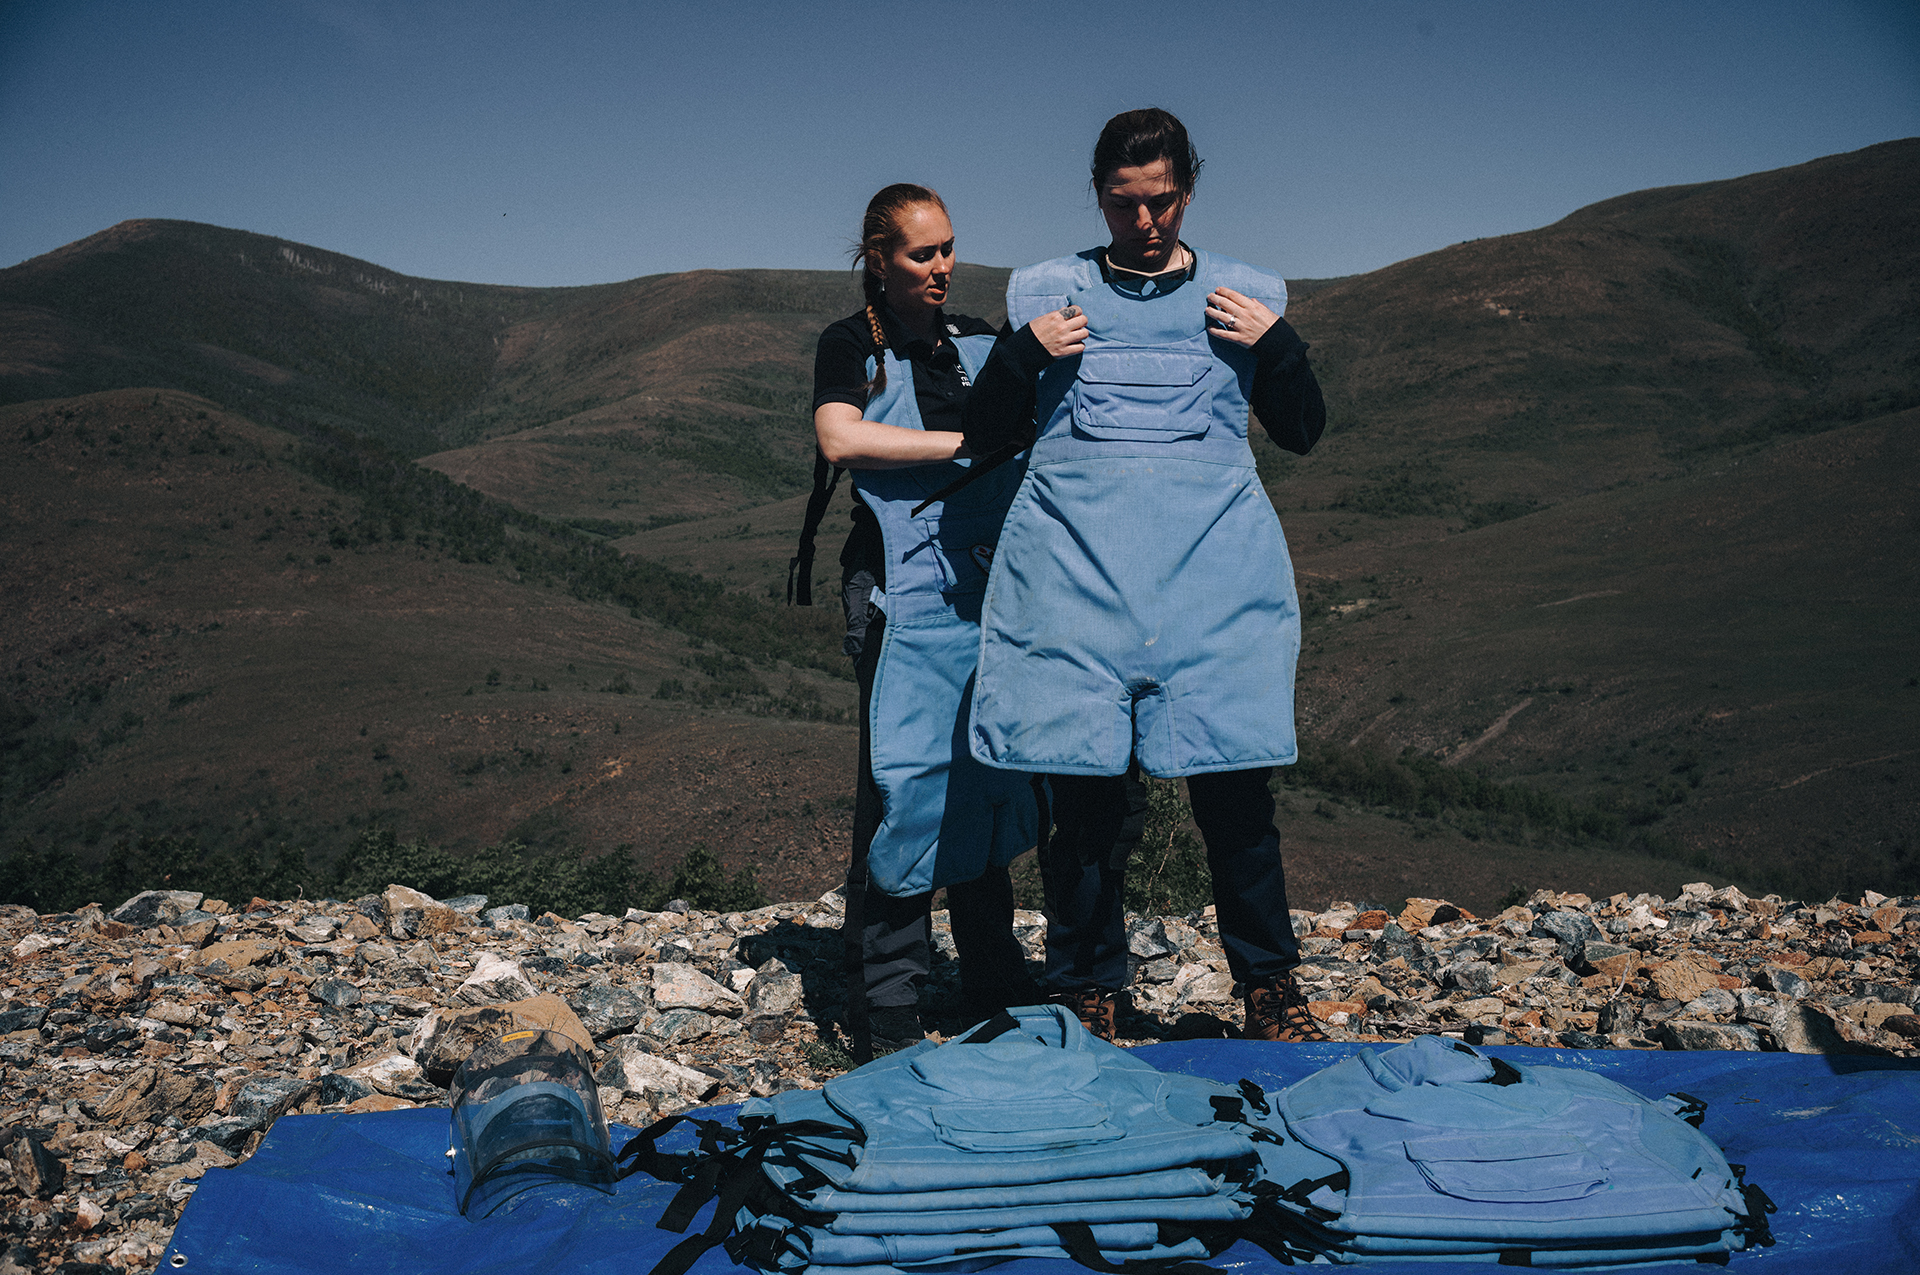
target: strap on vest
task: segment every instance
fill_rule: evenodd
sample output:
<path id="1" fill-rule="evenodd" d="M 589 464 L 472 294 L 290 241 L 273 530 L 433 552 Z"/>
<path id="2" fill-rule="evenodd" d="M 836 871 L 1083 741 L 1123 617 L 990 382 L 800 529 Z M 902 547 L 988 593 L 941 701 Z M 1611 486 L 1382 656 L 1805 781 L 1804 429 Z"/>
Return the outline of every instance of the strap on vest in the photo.
<path id="1" fill-rule="evenodd" d="M 1502 1059 L 1489 1057 L 1488 1061 L 1492 1064 L 1493 1074 L 1484 1082 L 1500 1087 L 1523 1083 L 1523 1077 L 1517 1069 Z"/>
<path id="2" fill-rule="evenodd" d="M 1220 1275 L 1216 1270 L 1202 1263 L 1178 1258 L 1143 1259 L 1116 1263 L 1105 1258 L 1100 1251 L 1089 1225 L 1081 1221 L 1051 1224 L 1063 1247 L 1078 1264 L 1106 1275 Z"/>
<path id="3" fill-rule="evenodd" d="M 1681 1091 L 1675 1091 L 1668 1094 L 1657 1104 L 1697 1129 L 1702 1127 L 1708 1106 L 1705 1100 Z"/>
<path id="4" fill-rule="evenodd" d="M 990 1042 L 1009 1032 L 1019 1028 L 1019 1021 L 1003 1008 L 991 1018 L 987 1020 L 975 1031 L 956 1043 L 965 1044 L 982 1044 Z"/>
<path id="5" fill-rule="evenodd" d="M 1315 1256 L 1327 1250 L 1327 1237 L 1300 1216 L 1276 1205 L 1265 1195 L 1256 1190 L 1252 1215 L 1235 1229 L 1234 1238 L 1245 1239 L 1266 1251 L 1284 1265 L 1311 1264 Z"/>
<path id="6" fill-rule="evenodd" d="M 845 471 L 843 467 L 830 465 L 823 453 L 816 448 L 812 491 L 807 506 L 796 554 L 790 559 L 786 598 L 788 605 L 812 606 L 812 574 L 818 529 L 830 504 L 838 483 Z M 798 577 L 798 586 L 796 591 L 796 573 Z"/>
<path id="7" fill-rule="evenodd" d="M 688 1170 L 704 1157 L 716 1156 L 724 1152 L 729 1144 L 745 1136 L 714 1120 L 702 1119 L 689 1113 L 661 1119 L 638 1133 L 625 1144 L 615 1159 L 616 1165 L 629 1161 L 617 1170 L 616 1181 L 640 1171 L 665 1182 L 680 1181 Z M 658 1152 L 656 1145 L 658 1137 L 682 1122 L 692 1122 L 701 1138 L 699 1151 L 679 1154 Z"/>
<path id="8" fill-rule="evenodd" d="M 1766 1218 L 1777 1211 L 1777 1206 L 1760 1186 L 1745 1182 L 1746 1165 L 1729 1163 L 1729 1168 L 1733 1173 L 1746 1205 L 1746 1217 L 1735 1222 L 1733 1229 L 1746 1237 L 1748 1248 L 1774 1246 L 1775 1240 Z"/>
<path id="9" fill-rule="evenodd" d="M 1272 1198 L 1285 1200 L 1301 1212 L 1316 1221 L 1332 1221 L 1340 1216 L 1339 1211 L 1327 1209 L 1311 1202 L 1310 1195 L 1323 1187 L 1344 1192 L 1350 1188 L 1351 1181 L 1349 1173 L 1343 1168 L 1320 1178 L 1303 1180 L 1285 1187 L 1266 1179 L 1257 1182 L 1251 1190 L 1257 1205 L 1263 1203 L 1272 1208 Z"/>
<path id="10" fill-rule="evenodd" d="M 658 1153 L 652 1145 L 658 1135 L 687 1117 L 668 1117 L 639 1134 L 621 1153 L 621 1160 L 633 1153 L 637 1163 L 620 1176 L 624 1176 L 639 1168 L 667 1168 L 671 1176 L 653 1175 L 684 1183 L 656 1225 L 658 1229 L 683 1232 L 707 1201 L 718 1197 L 713 1219 L 705 1230 L 678 1243 L 663 1256 L 648 1275 L 683 1275 L 702 1254 L 725 1241 L 732 1232 L 737 1214 L 759 1182 L 764 1180 L 760 1167 L 771 1145 L 798 1136 L 848 1137 L 857 1142 L 865 1140 L 860 1130 L 819 1121 L 759 1122 L 736 1137 L 715 1122 L 697 1120 L 695 1125 L 714 1124 L 718 1130 L 716 1139 L 735 1143 L 707 1156 L 671 1156 Z"/>
<path id="11" fill-rule="evenodd" d="M 963 474 L 916 506 L 910 512 L 910 516 L 917 516 L 936 502 L 942 501 L 957 493 L 987 473 L 1013 459 L 1032 444 L 1030 440 L 1016 440 L 1000 447 L 968 468 Z"/>

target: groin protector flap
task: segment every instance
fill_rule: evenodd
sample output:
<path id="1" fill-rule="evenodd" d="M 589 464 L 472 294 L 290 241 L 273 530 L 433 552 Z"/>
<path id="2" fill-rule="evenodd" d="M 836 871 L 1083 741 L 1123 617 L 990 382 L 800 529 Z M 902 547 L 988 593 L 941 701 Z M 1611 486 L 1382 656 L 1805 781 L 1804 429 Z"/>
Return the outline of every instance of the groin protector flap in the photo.
<path id="1" fill-rule="evenodd" d="M 1611 1176 L 1580 1139 L 1568 1134 L 1539 1132 L 1515 1135 L 1444 1136 L 1405 1141 L 1403 1150 L 1432 1188 L 1447 1195 L 1467 1200 L 1537 1203 L 1579 1199 L 1605 1187 Z"/>

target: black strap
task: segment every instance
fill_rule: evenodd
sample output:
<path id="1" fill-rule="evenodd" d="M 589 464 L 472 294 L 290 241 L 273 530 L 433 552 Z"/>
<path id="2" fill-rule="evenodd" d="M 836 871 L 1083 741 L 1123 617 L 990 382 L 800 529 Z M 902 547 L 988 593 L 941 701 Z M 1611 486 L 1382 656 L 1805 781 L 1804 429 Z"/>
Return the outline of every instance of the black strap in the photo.
<path id="1" fill-rule="evenodd" d="M 766 1149 L 762 1144 L 740 1163 L 737 1171 L 726 1177 L 718 1193 L 718 1199 L 713 1218 L 705 1230 L 681 1241 L 666 1253 L 654 1267 L 650 1275 L 683 1275 L 700 1256 L 726 1239 L 732 1232 L 737 1215 L 759 1175 L 759 1163 Z M 691 1219 L 690 1215 L 677 1227 L 668 1227 L 665 1216 L 657 1226 L 665 1229 L 682 1230 Z M 671 1215 L 688 1191 L 684 1187 L 668 1210 Z"/>
<path id="2" fill-rule="evenodd" d="M 674 1173 L 664 1180 L 684 1183 L 655 1226 L 678 1233 L 685 1230 L 708 1200 L 718 1198 L 713 1218 L 705 1230 L 676 1244 L 654 1267 L 649 1275 L 683 1275 L 702 1254 L 725 1241 L 732 1232 L 737 1214 L 763 1178 L 760 1167 L 771 1146 L 797 1137 L 826 1136 L 865 1140 L 860 1130 L 821 1121 L 761 1122 L 737 1136 L 727 1135 L 733 1145 L 704 1158 L 664 1156 L 653 1148 L 653 1139 L 685 1117 L 670 1117 L 651 1126 L 621 1151 L 622 1160 L 632 1151 L 640 1167 L 667 1167 Z M 632 1143 L 646 1142 L 637 1152 Z"/>
<path id="3" fill-rule="evenodd" d="M 1276 1184 L 1262 1179 L 1253 1189 L 1252 1213 L 1248 1219 L 1231 1227 L 1233 1238 L 1247 1240 L 1261 1247 L 1285 1265 L 1311 1264 L 1317 1255 L 1326 1253 L 1337 1241 L 1315 1222 L 1275 1203 L 1273 1198 L 1280 1194 Z"/>
<path id="4" fill-rule="evenodd" d="M 1489 1057 L 1488 1061 L 1493 1065 L 1493 1075 L 1487 1078 L 1487 1083 L 1500 1087 L 1523 1083 L 1523 1076 L 1515 1067 L 1502 1059 Z"/>
<path id="5" fill-rule="evenodd" d="M 1036 804 L 1038 828 L 1036 851 L 1036 862 L 1043 865 L 1046 861 L 1048 849 L 1051 839 L 1053 821 L 1049 796 L 1050 791 L 1045 776 L 1037 773 L 1031 776 L 1030 782 Z"/>
<path id="6" fill-rule="evenodd" d="M 1675 1110 L 1674 1114 L 1697 1129 L 1702 1127 L 1708 1106 L 1706 1101 L 1695 1096 L 1681 1091 L 1674 1091 L 1665 1096 L 1683 1100 L 1685 1104 Z"/>
<path id="7" fill-rule="evenodd" d="M 1285 1138 L 1263 1125 L 1255 1123 L 1247 1114 L 1246 1105 L 1253 1095 L 1247 1093 L 1245 1089 L 1251 1089 L 1254 1094 L 1260 1094 L 1259 1088 L 1243 1078 L 1243 1096 L 1214 1095 L 1209 1098 L 1216 1121 L 1244 1125 L 1243 1135 L 1255 1141 L 1284 1146 Z M 1263 1112 L 1267 1107 L 1262 1100 L 1259 1105 Z"/>
<path id="8" fill-rule="evenodd" d="M 1740 1188 L 1747 1207 L 1745 1222 L 1736 1225 L 1748 1238 L 1748 1247 L 1771 1247 L 1776 1243 L 1766 1216 L 1777 1212 L 1777 1206 L 1759 1185 L 1742 1182 Z"/>
<path id="9" fill-rule="evenodd" d="M 1341 1215 L 1339 1210 L 1330 1210 L 1315 1204 L 1309 1198 L 1313 1192 L 1325 1187 L 1338 1191 L 1347 1191 L 1351 1185 L 1347 1170 L 1342 1169 L 1317 1179 L 1303 1180 L 1284 1187 L 1266 1180 L 1256 1184 L 1254 1191 L 1256 1199 L 1269 1194 L 1285 1200 L 1313 1220 L 1323 1222 L 1334 1220 Z"/>
<path id="10" fill-rule="evenodd" d="M 816 449 L 812 491 L 807 506 L 796 554 L 790 559 L 786 598 L 789 605 L 812 606 L 812 578 L 817 534 L 844 470 L 838 466 L 830 466 L 823 453 Z"/>
<path id="11" fill-rule="evenodd" d="M 983 1023 L 974 1031 L 955 1043 L 962 1044 L 982 1044 L 990 1042 L 1009 1032 L 1019 1028 L 1019 1021 L 1003 1008 Z"/>
<path id="12" fill-rule="evenodd" d="M 659 1180 L 668 1182 L 681 1181 L 689 1169 L 702 1159 L 724 1153 L 728 1144 L 744 1137 L 717 1121 L 698 1118 L 690 1113 L 663 1118 L 634 1135 L 614 1158 L 619 1168 L 615 1178 L 622 1179 L 641 1171 Z M 661 1135 L 682 1122 L 692 1122 L 701 1135 L 700 1151 L 676 1154 L 658 1152 L 656 1142 Z"/>
<path id="13" fill-rule="evenodd" d="M 1241 1078 L 1238 1083 L 1238 1088 L 1250 1107 L 1261 1114 L 1270 1114 L 1270 1108 L 1265 1096 L 1265 1091 L 1257 1084 L 1246 1078 Z"/>
<path id="14" fill-rule="evenodd" d="M 1030 446 L 1030 441 L 1016 440 L 975 461 L 962 475 L 910 510 L 910 516 L 917 516 L 934 503 L 946 500 L 992 470 L 1013 459 Z"/>
<path id="15" fill-rule="evenodd" d="M 1200 1262 L 1176 1258 L 1142 1259 L 1118 1263 L 1110 1262 L 1100 1251 L 1089 1225 L 1081 1221 L 1051 1224 L 1062 1246 L 1077 1263 L 1105 1275 L 1219 1275 L 1218 1271 Z"/>

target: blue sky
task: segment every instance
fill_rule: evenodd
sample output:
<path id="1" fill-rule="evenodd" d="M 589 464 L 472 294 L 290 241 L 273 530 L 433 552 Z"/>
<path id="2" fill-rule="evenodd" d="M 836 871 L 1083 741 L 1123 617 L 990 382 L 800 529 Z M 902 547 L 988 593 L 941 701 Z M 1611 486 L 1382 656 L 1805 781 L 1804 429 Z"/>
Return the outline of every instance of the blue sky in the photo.
<path id="1" fill-rule="evenodd" d="M 1119 109 L 1159 103 L 1184 117 L 1207 163 L 1187 225 L 1188 240 L 1301 278 L 1363 272 L 1461 240 L 1542 226 L 1587 203 L 1645 187 L 1732 177 L 1920 133 L 1920 6 L 1900 2 L 1316 3 L 781 3 L 365 3 L 355 0 L 199 3 L 12 0 L 0 7 L 0 265 L 9 265 L 132 217 L 183 218 L 250 230 L 347 253 L 414 276 L 527 285 L 585 284 L 698 267 L 837 267 L 869 194 L 892 180 L 936 186 L 954 211 L 962 259 L 1010 266 L 1084 247 L 1102 237 L 1086 188 L 1086 159 L 1101 122 Z"/>

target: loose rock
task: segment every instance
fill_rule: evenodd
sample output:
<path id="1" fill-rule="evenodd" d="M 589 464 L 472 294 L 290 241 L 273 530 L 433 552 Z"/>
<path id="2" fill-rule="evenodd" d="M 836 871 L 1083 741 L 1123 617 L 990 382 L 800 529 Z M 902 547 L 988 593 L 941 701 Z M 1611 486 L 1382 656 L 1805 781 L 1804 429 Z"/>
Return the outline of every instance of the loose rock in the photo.
<path id="1" fill-rule="evenodd" d="M 0 1176 L 0 1217 L 26 1216 L 63 1193 L 73 1224 L 18 1233 L 0 1268 L 150 1267 L 201 1174 L 252 1153 L 273 1120 L 292 1111 L 362 1112 L 447 1103 L 446 1087 L 473 1048 L 513 1028 L 557 1030 L 590 1051 L 610 1119 L 636 1128 L 691 1104 L 822 1084 L 845 1064 L 839 896 L 721 916 L 692 910 L 532 920 L 526 907 L 437 900 L 403 886 L 350 902 L 253 900 L 244 908 L 178 891 L 52 917 L 0 906 L 0 1040 L 0 1128 L 12 1130 Z M 1602 899 L 1543 891 L 1483 922 L 1444 900 L 1410 900 L 1400 914 L 1342 901 L 1290 916 L 1306 959 L 1296 972 L 1317 1019 L 1335 1040 L 1400 1040 L 1431 1031 L 1483 1042 L 1575 1048 L 1762 1049 L 1920 1056 L 1913 973 L 1920 958 L 1920 899 L 1881 896 L 1806 904 L 1695 884 L 1671 901 L 1650 894 Z M 1222 1035 L 1240 1013 L 1211 909 L 1185 918 L 1129 917 L 1126 935 L 1137 973 L 1120 1043 Z M 948 917 L 934 914 L 935 967 L 920 1008 L 937 1036 L 964 1029 Z M 1015 935 L 1031 960 L 1041 956 L 1043 917 L 1019 911 Z M 90 1229 L 80 1226 L 82 1198 L 103 1210 Z"/>

